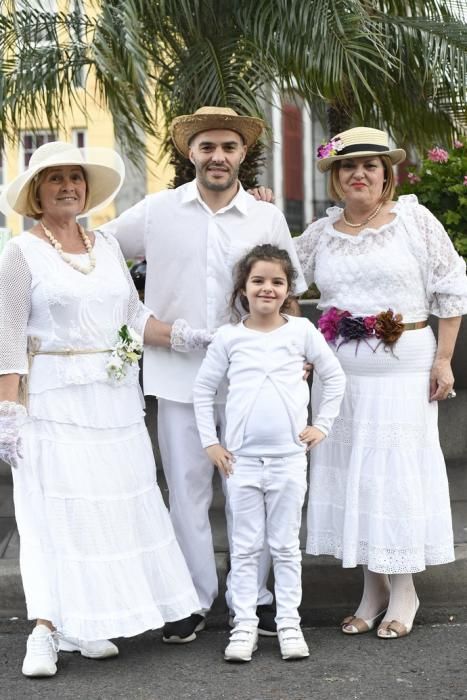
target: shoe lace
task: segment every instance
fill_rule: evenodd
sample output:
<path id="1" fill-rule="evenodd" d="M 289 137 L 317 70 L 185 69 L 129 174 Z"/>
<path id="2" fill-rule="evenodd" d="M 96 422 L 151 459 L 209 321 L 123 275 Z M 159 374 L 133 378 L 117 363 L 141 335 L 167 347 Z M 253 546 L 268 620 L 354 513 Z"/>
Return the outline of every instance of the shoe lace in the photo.
<path id="1" fill-rule="evenodd" d="M 31 650 L 36 656 L 49 656 L 51 646 L 55 653 L 58 653 L 59 649 L 59 642 L 57 634 L 55 632 L 51 632 L 46 635 L 37 636 L 33 636 L 30 638 Z"/>

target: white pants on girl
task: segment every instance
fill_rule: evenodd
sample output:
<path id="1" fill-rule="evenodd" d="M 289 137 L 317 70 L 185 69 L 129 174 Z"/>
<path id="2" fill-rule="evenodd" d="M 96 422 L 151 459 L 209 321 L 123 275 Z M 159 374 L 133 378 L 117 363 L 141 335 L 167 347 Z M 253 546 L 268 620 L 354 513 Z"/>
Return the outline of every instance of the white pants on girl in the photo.
<path id="1" fill-rule="evenodd" d="M 258 568 L 261 554 L 267 541 L 273 561 L 277 612 L 276 621 L 278 629 L 299 625 L 300 621 L 298 610 L 302 597 L 301 576 L 301 554 L 299 542 L 302 509 L 307 486 L 307 461 L 304 452 L 284 457 L 268 457 L 260 458 L 237 455 L 233 466 L 235 471 L 227 480 L 227 495 L 232 517 L 231 575 L 230 586 L 236 625 L 257 626 L 256 608 L 258 596 Z"/>

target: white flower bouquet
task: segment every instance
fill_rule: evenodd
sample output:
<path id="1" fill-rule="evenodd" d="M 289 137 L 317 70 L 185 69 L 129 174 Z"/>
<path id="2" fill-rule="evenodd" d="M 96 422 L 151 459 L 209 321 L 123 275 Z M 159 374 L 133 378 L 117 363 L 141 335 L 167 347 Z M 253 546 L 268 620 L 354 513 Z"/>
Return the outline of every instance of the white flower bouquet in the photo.
<path id="1" fill-rule="evenodd" d="M 126 325 L 123 325 L 118 332 L 118 341 L 113 350 L 106 367 L 109 376 L 116 381 L 123 379 L 127 372 L 129 366 L 136 365 L 139 361 L 142 355 L 143 349 L 143 341 L 140 335 Z"/>

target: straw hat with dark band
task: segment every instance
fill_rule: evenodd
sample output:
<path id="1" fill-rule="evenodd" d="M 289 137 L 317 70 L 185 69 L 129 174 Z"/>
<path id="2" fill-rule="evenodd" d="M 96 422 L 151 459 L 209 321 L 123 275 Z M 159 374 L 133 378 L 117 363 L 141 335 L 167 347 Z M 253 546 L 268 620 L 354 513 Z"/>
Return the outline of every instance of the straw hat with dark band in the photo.
<path id="1" fill-rule="evenodd" d="M 255 143 L 262 133 L 265 125 L 262 119 L 254 117 L 240 116 L 233 109 L 224 107 L 206 106 L 199 109 L 193 114 L 176 117 L 170 125 L 170 131 L 173 142 L 179 152 L 186 157 L 189 158 L 189 144 L 192 138 L 199 132 L 217 129 L 225 129 L 234 131 L 240 134 L 248 147 Z"/>
<path id="2" fill-rule="evenodd" d="M 54 167 L 79 165 L 85 171 L 88 191 L 85 208 L 80 212 L 80 216 L 87 215 L 107 206 L 117 194 L 123 182 L 125 171 L 124 163 L 117 152 L 109 148 L 94 147 L 81 149 L 65 142 L 55 141 L 43 145 L 32 154 L 28 168 L 5 188 L 0 201 L 0 208 L 8 214 L 11 209 L 22 215 L 27 215 L 28 199 L 29 188 L 34 178 L 43 170 Z"/>
<path id="3" fill-rule="evenodd" d="M 405 160 L 406 154 L 403 149 L 390 149 L 389 145 L 388 136 L 385 132 L 377 129 L 364 127 L 357 127 L 345 131 L 338 134 L 326 144 L 319 147 L 317 155 L 318 159 L 318 169 L 322 172 L 329 170 L 334 162 L 351 157 L 359 157 L 381 155 L 385 155 L 389 157 L 393 165 L 397 164 Z"/>

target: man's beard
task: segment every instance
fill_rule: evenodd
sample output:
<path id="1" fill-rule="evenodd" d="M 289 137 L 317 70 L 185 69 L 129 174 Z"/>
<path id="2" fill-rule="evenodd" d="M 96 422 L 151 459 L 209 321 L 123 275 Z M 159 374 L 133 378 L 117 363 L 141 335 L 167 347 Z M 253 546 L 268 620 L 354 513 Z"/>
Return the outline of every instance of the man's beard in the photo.
<path id="1" fill-rule="evenodd" d="M 239 169 L 238 168 L 230 171 L 230 175 L 227 180 L 223 182 L 219 182 L 213 181 L 208 179 L 207 172 L 197 166 L 195 163 L 196 177 L 200 184 L 206 188 L 212 191 L 223 191 L 227 190 L 237 181 Z"/>

